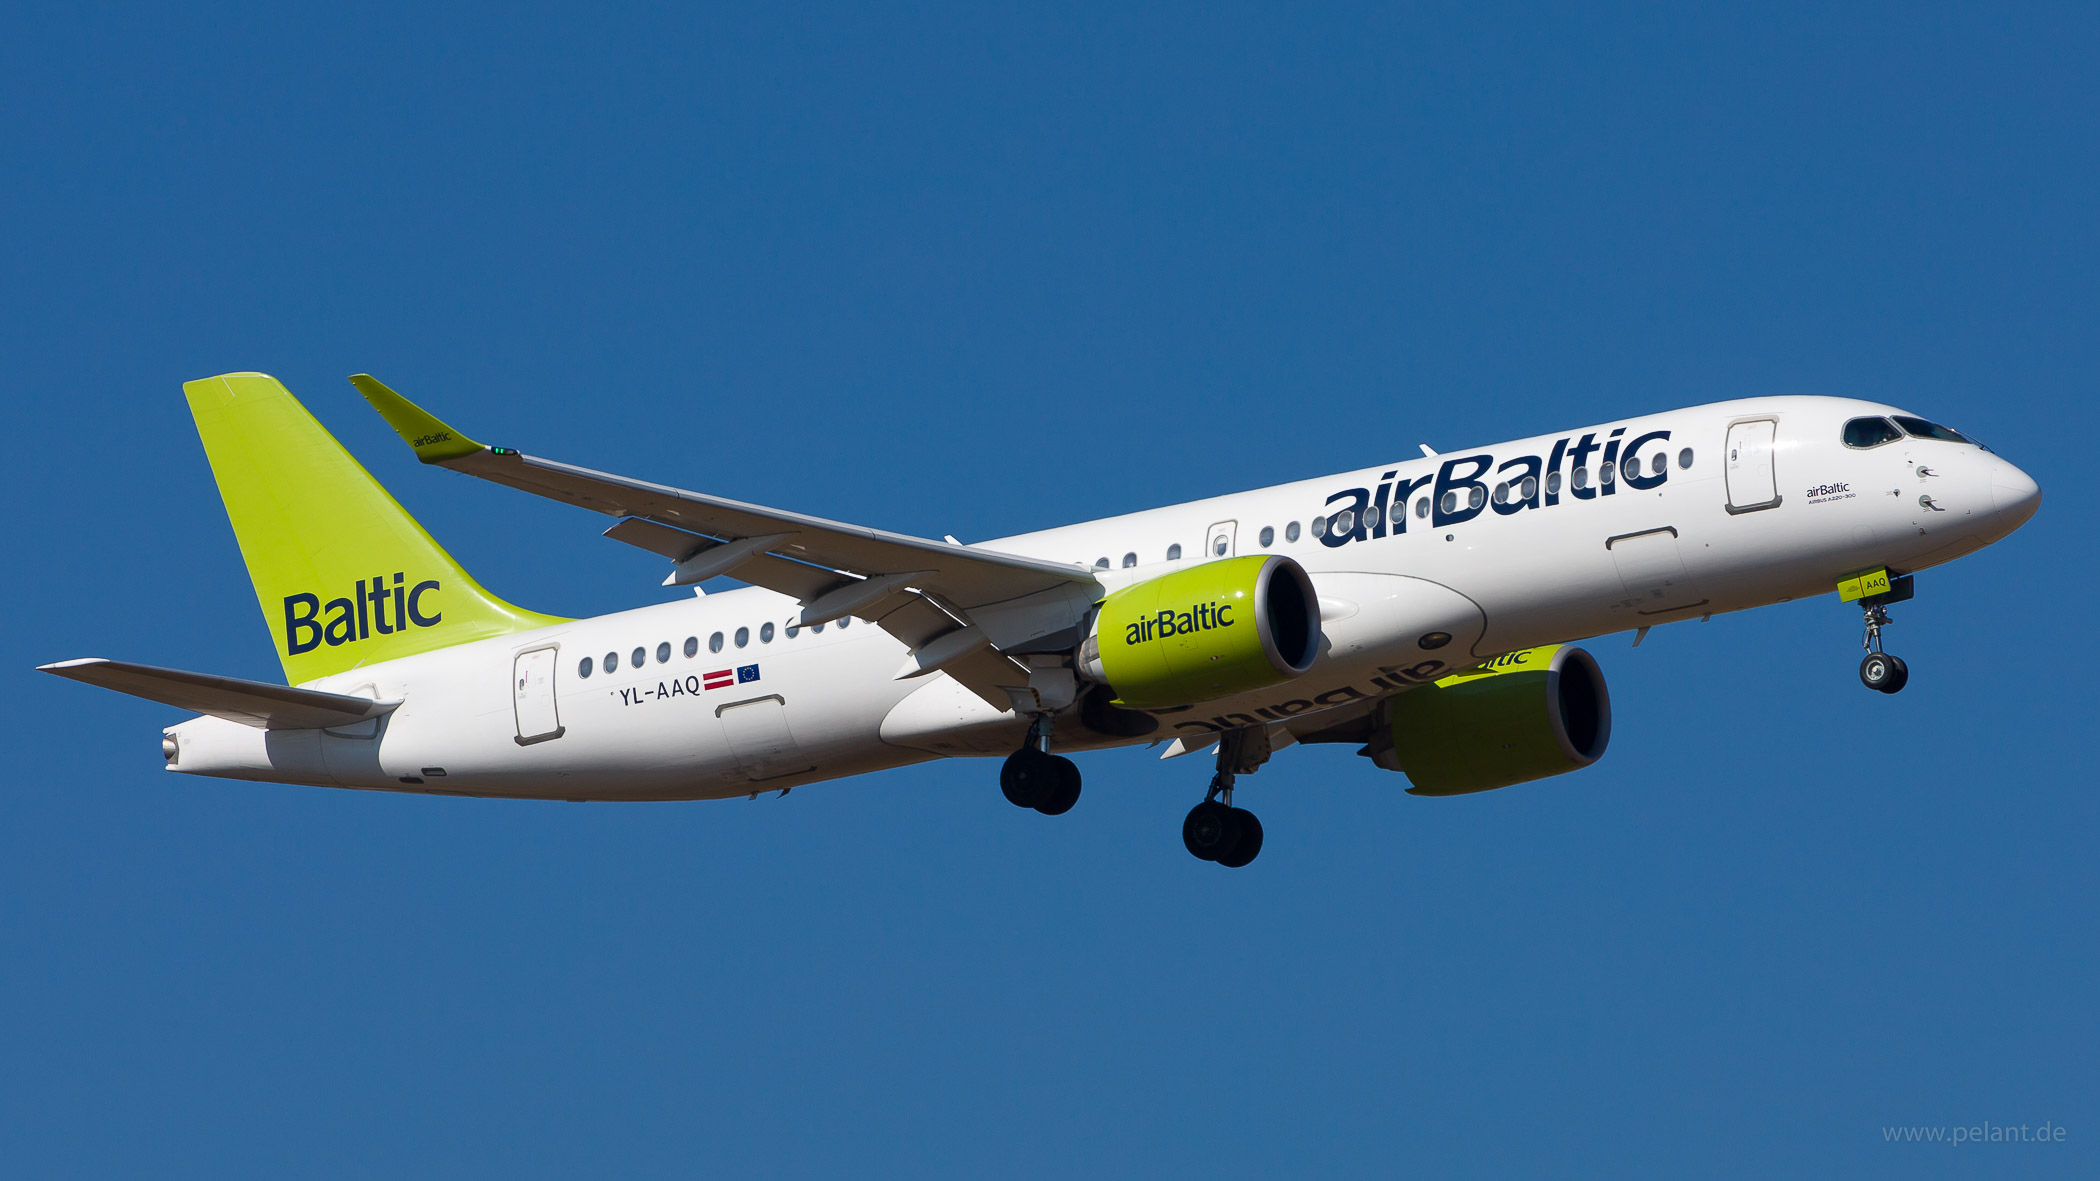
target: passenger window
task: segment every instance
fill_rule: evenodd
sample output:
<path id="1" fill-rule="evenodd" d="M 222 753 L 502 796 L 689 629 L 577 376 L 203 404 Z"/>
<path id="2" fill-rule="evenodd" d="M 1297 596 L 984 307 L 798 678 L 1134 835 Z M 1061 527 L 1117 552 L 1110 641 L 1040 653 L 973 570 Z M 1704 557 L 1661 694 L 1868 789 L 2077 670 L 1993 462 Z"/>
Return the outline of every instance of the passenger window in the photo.
<path id="1" fill-rule="evenodd" d="M 750 631 L 748 627 L 741 627 L 736 630 L 734 640 L 735 646 L 740 649 L 744 648 L 748 645 L 750 637 Z"/>
<path id="2" fill-rule="evenodd" d="M 845 616 L 836 621 L 836 625 L 840 630 L 844 630 L 848 626 L 852 620 L 852 616 Z"/>
<path id="3" fill-rule="evenodd" d="M 1486 492 L 1483 486 L 1476 485 L 1469 491 L 1468 503 L 1470 508 L 1477 510 L 1485 506 Z"/>
<path id="4" fill-rule="evenodd" d="M 1494 504 L 1503 505 L 1508 504 L 1510 486 L 1506 483 L 1499 483 L 1495 489 L 1493 495 Z"/>
<path id="5" fill-rule="evenodd" d="M 683 655 L 689 659 L 696 656 L 699 648 L 699 642 L 696 636 L 686 638 L 683 647 Z"/>
<path id="6" fill-rule="evenodd" d="M 1222 556 L 1226 553 L 1229 543 L 1228 539 L 1225 535 L 1221 534 L 1214 539 L 1213 546 L 1213 551 L 1215 555 Z"/>
<path id="7" fill-rule="evenodd" d="M 1628 457 L 1624 462 L 1626 476 L 1631 480 L 1639 477 L 1641 468 L 1639 457 Z"/>
<path id="8" fill-rule="evenodd" d="M 602 658 L 602 666 L 604 671 L 609 674 L 617 670 L 619 659 L 617 653 L 609 652 Z"/>
<path id="9" fill-rule="evenodd" d="M 1912 436 L 1956 443 L 1968 443 L 1972 441 L 1952 429 L 1919 418 L 1898 415 L 1893 420 Z"/>
<path id="10" fill-rule="evenodd" d="M 656 651 L 657 663 L 667 663 L 671 656 L 672 649 L 670 643 L 666 641 L 659 644 Z"/>
<path id="11" fill-rule="evenodd" d="M 1345 509 L 1336 515 L 1331 530 L 1342 535 L 1347 535 L 1354 531 L 1356 523 L 1356 512 L 1352 509 Z"/>
<path id="12" fill-rule="evenodd" d="M 1843 427 L 1842 440 L 1847 446 L 1860 449 L 1874 448 L 1901 438 L 1902 434 L 1893 423 L 1882 417 L 1864 417 L 1850 420 Z"/>
<path id="13" fill-rule="evenodd" d="M 708 645 L 710 653 L 720 653 L 724 646 L 724 634 L 718 630 L 710 636 Z"/>
<path id="14" fill-rule="evenodd" d="M 578 674 L 579 678 L 588 678 L 594 673 L 594 659 L 587 657 L 582 659 L 578 668 Z"/>
<path id="15" fill-rule="evenodd" d="M 1558 495 L 1562 486 L 1562 474 L 1557 471 L 1548 474 L 1546 488 L 1549 495 Z"/>
<path id="16" fill-rule="evenodd" d="M 1522 482 L 1521 495 L 1522 499 L 1529 501 L 1537 495 L 1537 480 L 1535 476 L 1526 476 Z"/>
<path id="17" fill-rule="evenodd" d="M 1123 568 L 1134 568 L 1138 563 L 1138 558 L 1136 552 L 1129 552 L 1124 555 L 1121 564 Z"/>
<path id="18" fill-rule="evenodd" d="M 646 650 L 641 647 L 637 647 L 631 654 L 631 666 L 638 669 L 644 666 L 646 662 Z"/>
<path id="19" fill-rule="evenodd" d="M 824 630 L 825 624 L 820 623 L 812 626 L 813 631 L 820 634 Z"/>
<path id="20" fill-rule="evenodd" d="M 775 628 L 773 622 L 768 622 L 763 624 L 760 630 L 759 636 L 761 643 L 768 643 L 772 642 L 775 632 Z"/>
<path id="21" fill-rule="evenodd" d="M 1110 563 L 1107 557 L 1104 556 L 1097 559 L 1094 565 L 1094 569 L 1110 569 Z"/>
<path id="22" fill-rule="evenodd" d="M 1693 449 L 1686 447 L 1679 452 L 1677 462 L 1680 470 L 1688 469 L 1693 466 L 1694 454 Z"/>
<path id="23" fill-rule="evenodd" d="M 1314 517 L 1310 524 L 1310 531 L 1314 538 L 1323 538 L 1327 531 L 1327 519 L 1323 517 Z"/>
<path id="24" fill-rule="evenodd" d="M 1300 535 L 1300 528 L 1299 523 L 1294 520 L 1287 523 L 1285 530 L 1285 538 L 1287 542 L 1294 542 L 1298 540 Z"/>
<path id="25" fill-rule="evenodd" d="M 785 637 L 792 640 L 798 636 L 800 629 L 797 625 L 790 624 L 785 627 Z"/>
<path id="26" fill-rule="evenodd" d="M 1274 527 L 1264 526 L 1260 531 L 1258 540 L 1261 547 L 1266 549 L 1273 545 L 1275 537 Z"/>
<path id="27" fill-rule="evenodd" d="M 1182 549 L 1181 545 L 1177 543 L 1169 546 L 1166 555 L 1167 561 L 1177 561 L 1181 559 L 1182 555 Z"/>
<path id="28" fill-rule="evenodd" d="M 1457 508 L 1457 494 L 1455 490 L 1445 492 L 1441 500 L 1441 508 L 1444 513 L 1449 514 L 1455 512 Z"/>
<path id="29" fill-rule="evenodd" d="M 1600 465 L 1599 481 L 1601 485 L 1609 485 L 1615 482 L 1615 464 L 1611 461 L 1606 461 Z"/>
<path id="30" fill-rule="evenodd" d="M 1575 489 L 1580 490 L 1588 487 L 1588 471 L 1586 467 L 1578 467 L 1574 469 L 1572 481 Z"/>
<path id="31" fill-rule="evenodd" d="M 1415 515 L 1419 518 L 1426 518 L 1430 514 L 1431 502 L 1430 498 L 1425 496 L 1416 502 Z"/>
<path id="32" fill-rule="evenodd" d="M 1649 466 L 1652 473 L 1658 475 L 1663 474 L 1667 468 L 1667 452 L 1655 454 L 1649 461 Z"/>

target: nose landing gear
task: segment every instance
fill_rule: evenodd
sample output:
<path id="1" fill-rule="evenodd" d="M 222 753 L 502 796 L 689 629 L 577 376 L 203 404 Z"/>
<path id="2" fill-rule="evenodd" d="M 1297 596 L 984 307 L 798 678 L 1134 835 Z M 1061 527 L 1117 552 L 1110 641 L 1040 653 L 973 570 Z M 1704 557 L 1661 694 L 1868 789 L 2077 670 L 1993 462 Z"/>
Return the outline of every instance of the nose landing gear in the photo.
<path id="1" fill-rule="evenodd" d="M 1250 811 L 1233 806 L 1232 799 L 1237 773 L 1251 773 L 1269 758 L 1271 747 L 1266 727 L 1250 727 L 1228 732 L 1218 744 L 1217 769 L 1203 802 L 1191 809 L 1183 825 L 1184 842 L 1189 852 L 1200 860 L 1211 861 L 1228 868 L 1240 868 L 1252 862 L 1261 850 L 1264 834 L 1258 818 Z"/>
<path id="2" fill-rule="evenodd" d="M 1885 609 L 1887 603 L 1904 601 L 1914 596 L 1912 579 L 1906 576 L 1892 581 L 1888 592 L 1860 599 L 1864 614 L 1865 635 L 1862 643 L 1867 653 L 1861 663 L 1859 673 L 1862 683 L 1870 689 L 1889 694 L 1900 692 L 1907 683 L 1909 674 L 1904 660 L 1882 651 L 1881 630 L 1892 622 Z"/>

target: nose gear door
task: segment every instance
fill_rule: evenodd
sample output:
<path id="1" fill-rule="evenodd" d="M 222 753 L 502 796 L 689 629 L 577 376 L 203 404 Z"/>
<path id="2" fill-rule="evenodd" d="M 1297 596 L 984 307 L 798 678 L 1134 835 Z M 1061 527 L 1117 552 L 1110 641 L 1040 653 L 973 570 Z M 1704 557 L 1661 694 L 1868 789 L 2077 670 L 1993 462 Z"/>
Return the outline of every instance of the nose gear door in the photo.
<path id="1" fill-rule="evenodd" d="M 1775 507 L 1782 503 L 1776 484 L 1774 447 L 1776 419 L 1759 419 L 1731 424 L 1728 430 L 1725 461 L 1728 513 L 1735 514 Z"/>

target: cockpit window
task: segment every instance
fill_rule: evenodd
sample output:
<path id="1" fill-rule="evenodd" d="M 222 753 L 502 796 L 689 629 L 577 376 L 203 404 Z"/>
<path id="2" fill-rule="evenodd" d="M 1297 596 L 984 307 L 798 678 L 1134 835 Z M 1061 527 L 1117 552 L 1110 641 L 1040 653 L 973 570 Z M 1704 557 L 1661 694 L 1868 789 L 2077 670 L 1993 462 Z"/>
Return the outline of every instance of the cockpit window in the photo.
<path id="1" fill-rule="evenodd" d="M 1901 432 L 1887 419 L 1879 417 L 1866 417 L 1849 420 L 1843 428 L 1842 439 L 1847 446 L 1863 449 L 1876 447 L 1901 438 Z"/>
<path id="2" fill-rule="evenodd" d="M 1971 443 L 1969 439 L 1954 430 L 1919 418 L 1899 415 L 1893 418 L 1911 436 L 1958 443 Z"/>

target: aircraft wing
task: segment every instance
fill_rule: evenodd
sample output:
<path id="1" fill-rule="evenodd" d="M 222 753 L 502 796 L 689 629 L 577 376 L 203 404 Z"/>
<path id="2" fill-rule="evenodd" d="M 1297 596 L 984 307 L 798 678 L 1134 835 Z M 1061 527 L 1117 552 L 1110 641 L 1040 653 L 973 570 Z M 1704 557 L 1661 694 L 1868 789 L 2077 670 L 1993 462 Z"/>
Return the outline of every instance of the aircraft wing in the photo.
<path id="1" fill-rule="evenodd" d="M 605 534 L 667 557 L 675 564 L 666 585 L 688 584 L 724 574 L 792 596 L 803 604 L 793 623 L 812 624 L 850 615 L 875 621 L 914 650 L 900 677 L 946 670 L 1000 709 L 1010 707 L 1004 686 L 1027 685 L 1026 666 L 1012 657 L 1028 651 L 1069 647 L 1101 589 L 1088 568 L 838 522 L 594 470 L 475 442 L 366 374 L 349 379 L 423 461 L 622 519 Z"/>

